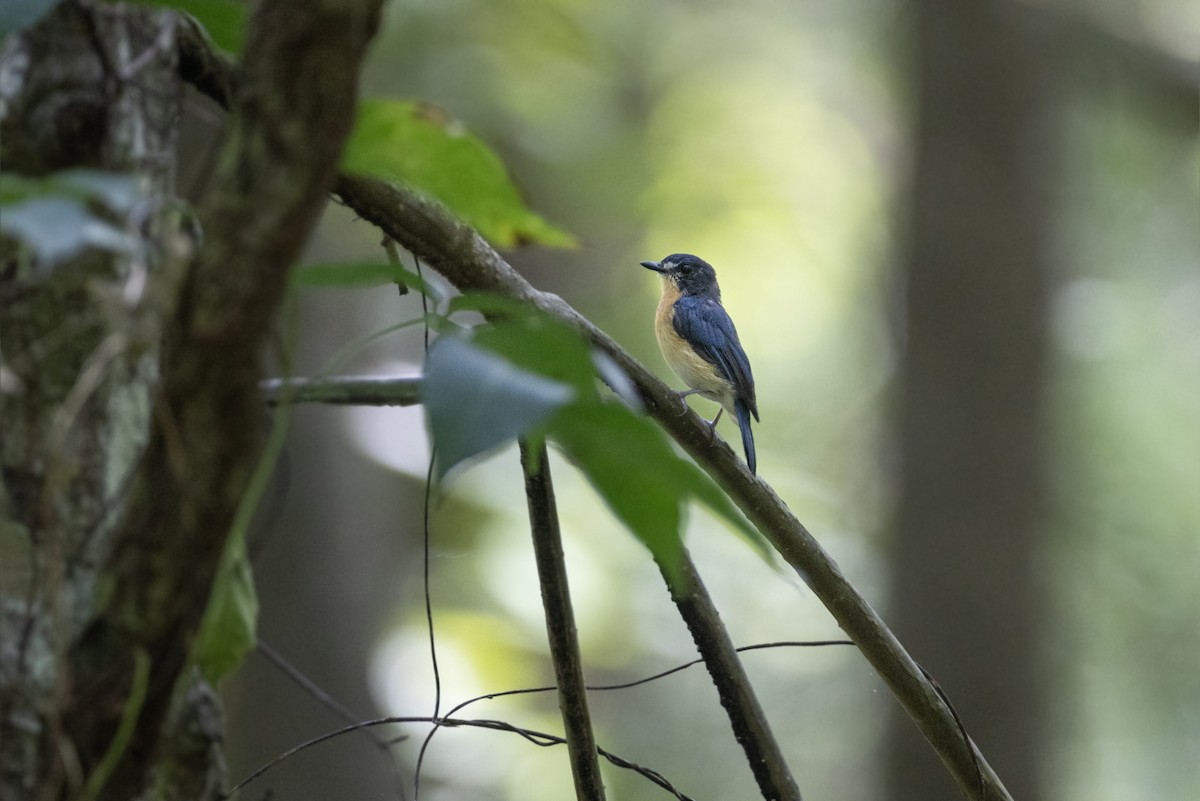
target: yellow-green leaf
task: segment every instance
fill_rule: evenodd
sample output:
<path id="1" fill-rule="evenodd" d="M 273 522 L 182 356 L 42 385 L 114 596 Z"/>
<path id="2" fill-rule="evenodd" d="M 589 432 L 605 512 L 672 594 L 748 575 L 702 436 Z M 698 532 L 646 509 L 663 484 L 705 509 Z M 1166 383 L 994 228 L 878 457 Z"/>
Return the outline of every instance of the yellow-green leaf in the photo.
<path id="1" fill-rule="evenodd" d="M 340 166 L 345 173 L 362 174 L 399 182 L 441 202 L 495 245 L 504 248 L 530 243 L 560 247 L 573 246 L 573 238 L 528 209 L 498 156 L 477 137 L 436 107 L 424 103 L 367 99 L 359 104 L 355 128 L 346 146 Z"/>

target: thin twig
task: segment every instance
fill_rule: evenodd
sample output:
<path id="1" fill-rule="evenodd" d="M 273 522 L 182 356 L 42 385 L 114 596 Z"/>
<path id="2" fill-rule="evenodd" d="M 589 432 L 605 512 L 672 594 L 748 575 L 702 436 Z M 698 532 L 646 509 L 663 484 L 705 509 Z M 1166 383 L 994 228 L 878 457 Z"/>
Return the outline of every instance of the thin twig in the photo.
<path id="1" fill-rule="evenodd" d="M 703 663 L 704 658 L 699 658 L 675 666 L 655 674 L 626 682 L 602 685 L 587 685 L 586 689 L 590 692 L 612 691 L 631 688 L 659 680 Z M 787 647 L 808 647 L 853 646 L 852 640 L 837 640 L 807 641 L 785 641 L 755 644 L 736 648 L 736 652 L 741 653 L 759 650 Z M 446 714 L 449 718 L 468 706 L 481 701 L 517 695 L 544 693 L 554 691 L 557 687 L 533 687 L 493 692 L 471 698 L 456 705 Z"/>
<path id="2" fill-rule="evenodd" d="M 391 237 L 384 235 L 381 244 L 387 255 L 390 263 L 397 266 L 402 266 L 402 263 L 397 244 Z M 397 281 L 398 293 L 401 296 L 408 294 L 409 289 L 407 285 L 401 281 Z"/>
<path id="3" fill-rule="evenodd" d="M 221 798 L 230 799 L 246 786 L 276 766 L 301 752 L 332 739 L 370 727 L 402 723 L 428 723 L 445 728 L 470 727 L 515 733 L 534 744 L 543 747 L 567 744 L 565 738 L 539 731 L 516 726 L 504 721 L 482 719 L 474 720 L 412 716 L 393 716 L 354 724 L 316 737 L 298 745 L 280 754 L 254 771 L 223 794 Z M 690 797 L 678 790 L 658 772 L 618 756 L 602 748 L 597 748 L 597 753 L 614 765 L 637 773 L 671 794 L 679 801 L 694 801 Z"/>
<path id="4" fill-rule="evenodd" d="M 590 718 L 575 621 L 569 591 L 565 560 L 546 445 L 543 439 L 532 451 L 529 442 L 522 438 L 519 443 L 534 549 L 545 613 L 548 639 L 557 682 L 560 711 L 562 716 L 578 801 L 604 801 L 605 795 Z"/>
<path id="5" fill-rule="evenodd" d="M 331 376 L 324 378 L 305 378 L 269 379 L 261 381 L 259 385 L 265 401 L 272 406 L 284 404 L 312 402 L 343 405 L 408 406 L 420 403 L 420 377 Z"/>
<path id="6" fill-rule="evenodd" d="M 343 704 L 327 692 L 317 683 L 275 650 L 264 640 L 259 638 L 256 644 L 257 652 L 312 697 L 348 724 L 356 724 L 363 719 L 351 711 Z M 371 728 L 365 728 L 361 731 L 369 738 L 388 761 L 398 800 L 405 801 L 404 784 L 400 766 L 391 747 L 409 738 L 405 734 L 398 739 L 388 739 L 377 733 Z"/>

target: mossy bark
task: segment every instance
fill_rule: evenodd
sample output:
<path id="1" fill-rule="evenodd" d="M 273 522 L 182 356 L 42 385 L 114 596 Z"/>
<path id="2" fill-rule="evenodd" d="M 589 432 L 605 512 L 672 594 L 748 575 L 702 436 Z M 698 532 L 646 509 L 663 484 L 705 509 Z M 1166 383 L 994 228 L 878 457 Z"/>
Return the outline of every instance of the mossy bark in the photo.
<path id="1" fill-rule="evenodd" d="M 286 274 L 323 206 L 354 111 L 360 60 L 377 23 L 379 0 L 334 4 L 260 3 L 254 15 L 219 164 L 193 218 L 171 200 L 183 78 L 196 76 L 195 23 L 152 8 L 65 2 L 39 24 L 9 39 L 0 53 L 0 153 L 5 171 L 38 177 L 76 166 L 135 175 L 145 195 L 126 219 L 112 221 L 140 241 L 135 256 L 118 258 L 91 251 L 48 271 L 10 238 L 0 252 L 3 365 L 0 520 L 3 571 L 0 676 L 0 797 L 207 798 L 221 789 L 219 712 L 212 695 L 187 669 L 190 651 L 246 480 L 259 453 L 262 404 L 257 392 L 260 353 L 286 285 Z"/>

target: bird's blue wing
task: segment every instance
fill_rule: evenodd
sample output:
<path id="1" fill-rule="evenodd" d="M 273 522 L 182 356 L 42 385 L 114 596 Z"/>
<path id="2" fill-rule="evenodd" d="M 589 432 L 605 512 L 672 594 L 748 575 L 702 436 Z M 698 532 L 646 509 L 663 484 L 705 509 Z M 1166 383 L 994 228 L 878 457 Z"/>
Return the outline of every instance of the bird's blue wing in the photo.
<path id="1" fill-rule="evenodd" d="M 718 301 L 707 297 L 682 296 L 675 304 L 672 322 L 675 330 L 683 339 L 691 344 L 700 356 L 717 367 L 720 372 L 733 386 L 736 396 L 744 400 L 757 419 L 754 381 L 749 361 L 742 347 L 732 320 Z"/>

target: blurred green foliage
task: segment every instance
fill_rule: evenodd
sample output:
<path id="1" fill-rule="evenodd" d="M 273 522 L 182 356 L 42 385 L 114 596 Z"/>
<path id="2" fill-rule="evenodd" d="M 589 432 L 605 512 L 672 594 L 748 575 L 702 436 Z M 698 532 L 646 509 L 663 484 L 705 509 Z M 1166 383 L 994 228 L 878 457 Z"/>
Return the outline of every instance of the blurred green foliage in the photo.
<path id="1" fill-rule="evenodd" d="M 46 274 L 60 263 L 68 261 L 89 248 L 120 254 L 134 255 L 140 247 L 139 240 L 123 229 L 122 225 L 137 203 L 145 199 L 131 176 L 88 169 L 72 169 L 56 172 L 42 178 L 28 178 L 14 174 L 0 174 L 0 230 L 22 241 L 34 256 L 39 273 Z"/>

